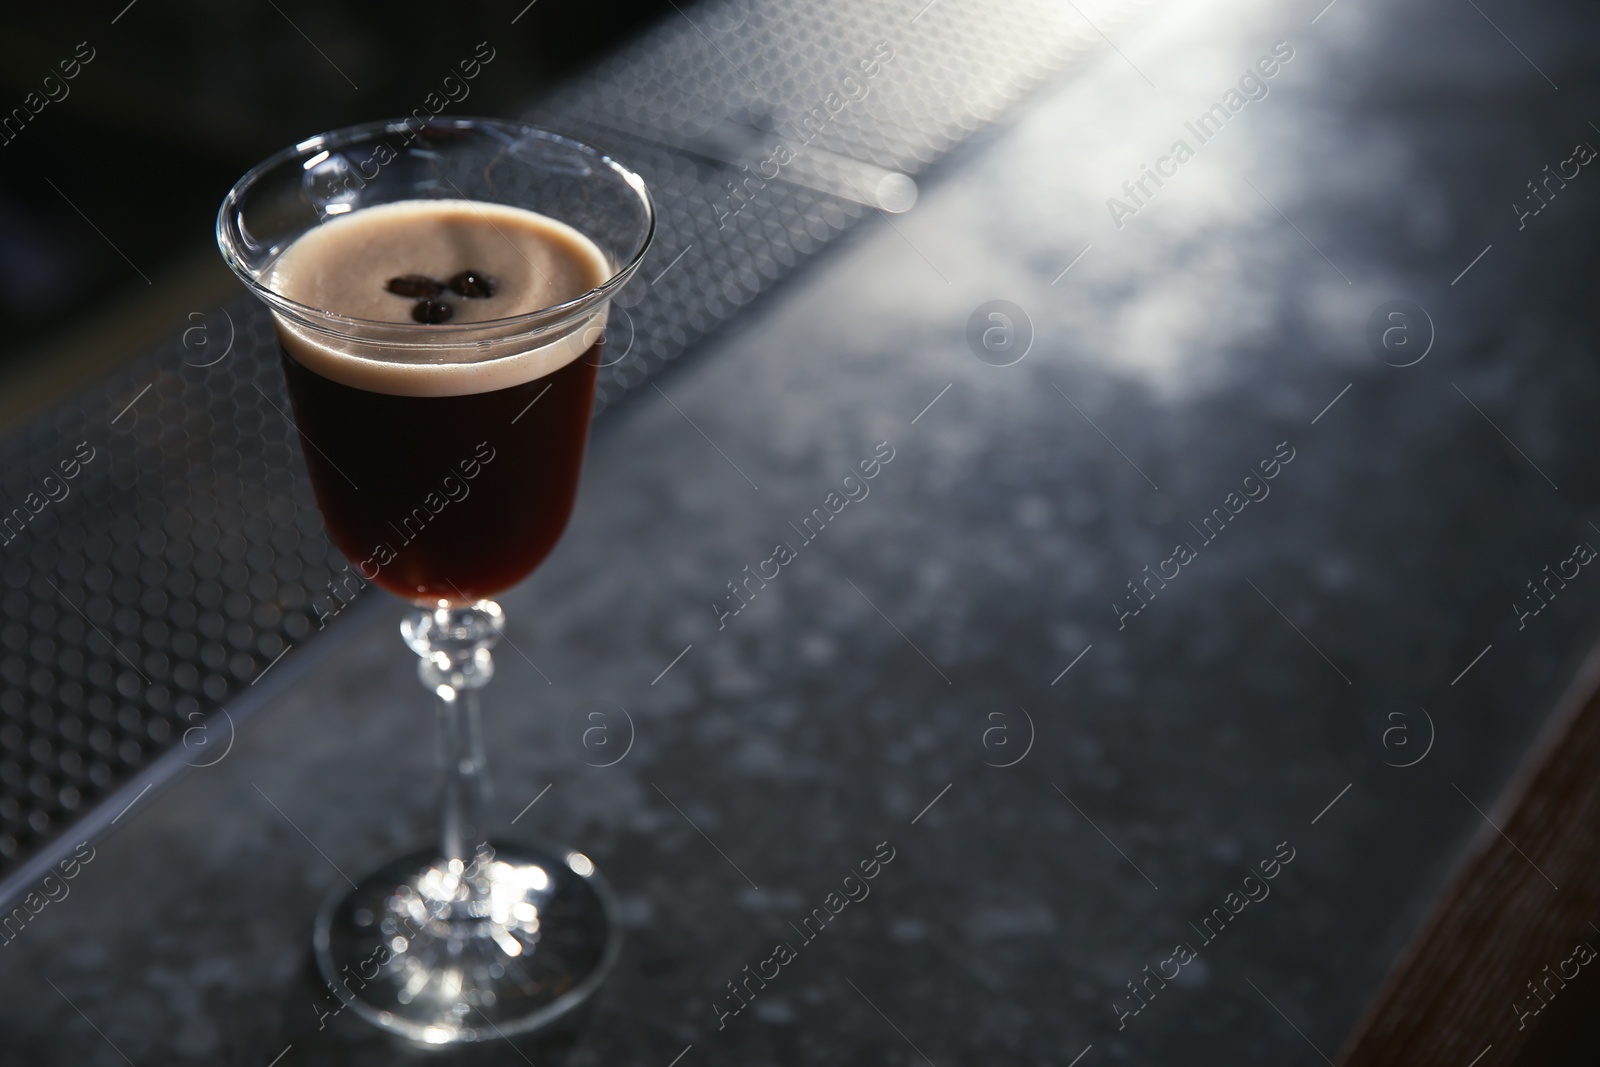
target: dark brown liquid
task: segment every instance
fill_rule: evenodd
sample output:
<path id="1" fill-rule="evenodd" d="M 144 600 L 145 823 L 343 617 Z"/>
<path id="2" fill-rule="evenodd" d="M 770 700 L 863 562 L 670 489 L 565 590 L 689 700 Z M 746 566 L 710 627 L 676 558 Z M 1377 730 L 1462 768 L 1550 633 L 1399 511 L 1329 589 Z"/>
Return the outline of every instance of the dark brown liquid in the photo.
<path id="1" fill-rule="evenodd" d="M 337 383 L 313 372 L 283 351 L 283 366 L 316 499 L 333 542 L 352 562 L 363 578 L 411 601 L 461 603 L 491 596 L 523 579 L 548 556 L 567 524 L 574 503 L 589 426 L 601 344 L 541 378 L 507 388 L 467 395 L 412 397 L 373 392 Z"/>

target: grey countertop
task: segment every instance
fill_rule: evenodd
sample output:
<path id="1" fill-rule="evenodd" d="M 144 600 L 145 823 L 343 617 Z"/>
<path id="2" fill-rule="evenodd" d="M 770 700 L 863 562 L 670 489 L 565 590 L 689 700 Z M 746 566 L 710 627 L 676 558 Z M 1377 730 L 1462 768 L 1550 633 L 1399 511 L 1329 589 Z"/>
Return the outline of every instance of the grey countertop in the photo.
<path id="1" fill-rule="evenodd" d="M 309 921 L 330 886 L 428 835 L 433 794 L 430 709 L 395 630 L 399 607 L 347 624 L 344 644 L 242 729 L 226 758 L 140 800 L 57 901 L 0 951 L 0 1063 L 297 1065 L 396 1062 L 739 1064 L 1309 1063 L 1333 1054 L 1597 632 L 1599 579 L 1584 572 L 1521 628 L 1509 606 L 1581 541 L 1599 542 L 1593 236 L 1600 182 L 1584 168 L 1539 216 L 1515 217 L 1526 183 L 1592 143 L 1594 12 L 1448 3 L 1293 5 L 1227 0 L 1164 13 L 1086 72 L 930 174 L 911 213 L 867 225 L 669 374 L 598 424 L 573 525 L 546 567 L 503 599 L 510 623 L 486 706 L 499 826 L 569 842 L 593 856 L 620 895 L 627 934 L 620 964 L 584 1019 L 554 1037 L 446 1054 L 415 1054 L 326 1009 L 310 966 Z M 894 860 L 742 1013 L 717 1023 L 727 984 L 760 959 L 885 841 Z M 968 346 L 969 317 L 991 299 L 1023 308 L 1032 345 L 1019 363 L 993 367 Z M 1281 40 L 1294 54 L 1204 145 L 1185 129 Z M 885 441 L 894 457 L 810 544 L 793 529 Z M 1182 138 L 1196 151 L 1118 227 L 1106 202 Z M 783 541 L 796 557 L 721 629 L 713 604 Z M 1195 928 L 1274 854 L 1294 857 L 1209 944 Z M 1368 343 L 1369 319 L 1394 299 L 1414 300 L 1412 348 L 1386 350 L 1401 366 Z M 1135 1016 L 1126 986 L 1184 941 L 1197 955 Z M 1135 616 L 1127 582 L 1178 571 Z M 608 749 L 581 744 L 594 709 L 610 709 Z M 1212 541 L 1196 528 L 1217 508 L 1238 512 Z M 1246 481 L 1262 461 L 1289 456 L 1270 481 Z"/>

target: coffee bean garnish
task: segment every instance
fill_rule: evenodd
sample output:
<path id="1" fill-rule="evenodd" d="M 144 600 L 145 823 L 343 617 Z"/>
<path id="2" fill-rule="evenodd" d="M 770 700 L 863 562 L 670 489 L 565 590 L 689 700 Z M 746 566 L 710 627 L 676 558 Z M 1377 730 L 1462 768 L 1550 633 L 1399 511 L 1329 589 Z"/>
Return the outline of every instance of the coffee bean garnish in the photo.
<path id="1" fill-rule="evenodd" d="M 415 304 L 412 310 L 412 318 L 419 323 L 428 324 L 439 324 L 449 321 L 453 316 L 453 306 L 446 302 L 427 299 L 422 299 Z"/>
<path id="2" fill-rule="evenodd" d="M 448 283 L 449 288 L 459 295 L 469 298 L 488 298 L 495 294 L 496 284 L 489 276 L 473 270 L 465 270 L 452 277 Z"/>
<path id="3" fill-rule="evenodd" d="M 443 284 L 426 276 L 414 274 L 391 278 L 386 287 L 390 293 L 404 297 L 429 299 L 439 295 L 445 288 Z"/>

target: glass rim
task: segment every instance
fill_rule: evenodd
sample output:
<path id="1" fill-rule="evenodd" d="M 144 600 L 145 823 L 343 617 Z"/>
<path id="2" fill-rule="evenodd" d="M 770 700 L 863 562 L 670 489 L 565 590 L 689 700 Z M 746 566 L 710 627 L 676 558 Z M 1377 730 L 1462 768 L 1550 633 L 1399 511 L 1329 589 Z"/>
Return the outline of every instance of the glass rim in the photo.
<path id="1" fill-rule="evenodd" d="M 250 169 L 230 187 L 217 214 L 216 239 L 225 262 L 251 293 L 264 301 L 273 310 L 294 318 L 297 325 L 346 340 L 392 348 L 458 348 L 491 337 L 518 326 L 558 327 L 605 301 L 633 277 L 652 244 L 656 226 L 655 205 L 641 176 L 599 149 L 568 136 L 520 121 L 472 116 L 447 118 L 435 116 L 416 129 L 411 118 L 378 120 L 343 127 L 309 137 L 276 152 Z M 412 134 L 439 127 L 462 130 L 489 128 L 521 136 L 534 136 L 582 153 L 617 176 L 634 191 L 644 212 L 644 232 L 626 262 L 616 268 L 604 282 L 567 301 L 507 317 L 458 323 L 426 324 L 367 319 L 336 313 L 286 297 L 264 284 L 238 253 L 239 235 L 229 223 L 238 217 L 241 195 L 270 171 L 314 151 L 341 149 L 373 139 L 373 134 L 403 132 Z M 343 324 L 356 330 L 383 331 L 382 339 L 338 329 Z"/>

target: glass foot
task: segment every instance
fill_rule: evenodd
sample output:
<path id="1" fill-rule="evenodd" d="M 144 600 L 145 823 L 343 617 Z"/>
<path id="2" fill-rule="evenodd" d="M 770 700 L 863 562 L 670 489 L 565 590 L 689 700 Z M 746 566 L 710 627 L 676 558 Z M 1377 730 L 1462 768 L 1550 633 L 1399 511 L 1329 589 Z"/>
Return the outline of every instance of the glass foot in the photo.
<path id="1" fill-rule="evenodd" d="M 428 849 L 399 858 L 367 876 L 354 889 L 336 888 L 319 911 L 314 936 L 316 962 L 331 992 L 368 1021 L 427 1045 L 442 1045 L 483 1040 L 541 1029 L 582 1004 L 600 984 L 620 951 L 620 930 L 610 889 L 587 857 L 571 850 L 491 843 L 481 846 L 470 861 L 438 859 L 438 853 Z"/>

